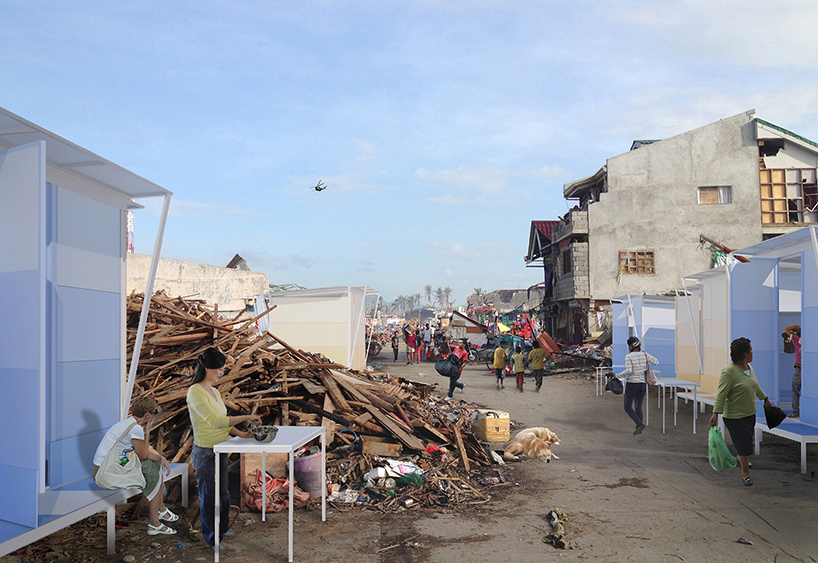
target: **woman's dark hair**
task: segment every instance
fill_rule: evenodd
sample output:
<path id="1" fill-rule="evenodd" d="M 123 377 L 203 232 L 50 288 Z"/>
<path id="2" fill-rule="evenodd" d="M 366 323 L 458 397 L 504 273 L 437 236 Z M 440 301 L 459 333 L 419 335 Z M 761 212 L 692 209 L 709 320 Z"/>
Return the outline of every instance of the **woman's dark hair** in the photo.
<path id="1" fill-rule="evenodd" d="M 741 362 L 751 349 L 751 341 L 746 338 L 742 337 L 732 341 L 730 349 L 731 360 L 736 363 Z"/>
<path id="2" fill-rule="evenodd" d="M 193 377 L 192 384 L 201 382 L 206 377 L 206 369 L 221 369 L 226 363 L 226 355 L 216 348 L 211 347 L 208 348 L 199 355 L 198 360 L 197 367 Z"/>
<path id="3" fill-rule="evenodd" d="M 641 351 L 641 343 L 640 341 L 637 337 L 633 336 L 635 337 L 630 337 L 627 341 L 627 343 L 631 351 Z"/>

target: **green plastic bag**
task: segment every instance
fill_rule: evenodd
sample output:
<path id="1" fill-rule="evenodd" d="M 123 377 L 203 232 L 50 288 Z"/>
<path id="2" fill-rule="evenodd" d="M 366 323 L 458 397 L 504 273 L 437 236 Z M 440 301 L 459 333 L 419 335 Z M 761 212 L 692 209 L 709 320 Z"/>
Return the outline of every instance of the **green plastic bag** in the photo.
<path id="1" fill-rule="evenodd" d="M 717 471 L 722 471 L 728 468 L 733 468 L 737 465 L 737 460 L 730 452 L 718 427 L 712 426 L 709 432 L 709 444 L 708 448 L 709 458 L 709 462 L 712 468 Z"/>

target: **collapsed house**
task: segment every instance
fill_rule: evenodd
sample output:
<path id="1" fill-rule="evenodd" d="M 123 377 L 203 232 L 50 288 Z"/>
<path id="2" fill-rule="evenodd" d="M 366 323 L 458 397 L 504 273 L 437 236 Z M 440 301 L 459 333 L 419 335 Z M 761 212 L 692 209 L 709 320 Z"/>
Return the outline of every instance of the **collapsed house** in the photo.
<path id="1" fill-rule="evenodd" d="M 737 249 L 818 222 L 817 143 L 757 117 L 752 110 L 666 139 L 635 141 L 628 152 L 608 159 L 596 173 L 564 185 L 563 195 L 574 207 L 554 224 L 549 221 L 532 221 L 526 265 L 543 268 L 544 281 L 552 290 L 542 302 L 541 318 L 547 331 L 556 337 L 577 343 L 595 328 L 595 310 L 618 295 L 666 294 L 678 287 L 681 276 L 712 267 L 715 251 L 725 251 L 709 239 Z"/>

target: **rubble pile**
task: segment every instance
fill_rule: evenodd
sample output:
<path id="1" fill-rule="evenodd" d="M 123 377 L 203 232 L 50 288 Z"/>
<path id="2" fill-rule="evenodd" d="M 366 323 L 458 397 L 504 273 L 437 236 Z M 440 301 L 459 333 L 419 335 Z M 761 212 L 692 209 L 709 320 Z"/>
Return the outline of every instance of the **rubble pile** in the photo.
<path id="1" fill-rule="evenodd" d="M 426 385 L 376 372 L 357 372 L 313 354 L 293 348 L 269 332 L 260 335 L 255 323 L 266 311 L 253 319 L 220 320 L 216 308 L 199 300 L 169 297 L 160 291 L 151 301 L 132 397 L 147 396 L 157 399 L 163 412 L 154 421 L 156 447 L 172 462 L 187 461 L 194 442 L 185 399 L 199 354 L 209 346 L 217 346 L 231 358 L 217 386 L 231 414 L 260 414 L 263 424 L 312 426 L 321 425 L 327 427 L 328 483 L 333 484 L 331 501 L 361 503 L 386 509 L 390 507 L 485 501 L 489 498 L 469 484 L 470 473 L 493 464 L 491 454 L 470 433 L 470 419 L 476 407 L 465 403 L 447 403 L 431 393 L 437 385 Z M 131 294 L 127 300 L 128 354 L 131 358 L 144 297 L 140 294 Z M 405 460 L 404 475 L 366 478 L 373 469 L 388 469 L 392 460 Z M 339 495 L 342 490 L 358 491 Z"/>

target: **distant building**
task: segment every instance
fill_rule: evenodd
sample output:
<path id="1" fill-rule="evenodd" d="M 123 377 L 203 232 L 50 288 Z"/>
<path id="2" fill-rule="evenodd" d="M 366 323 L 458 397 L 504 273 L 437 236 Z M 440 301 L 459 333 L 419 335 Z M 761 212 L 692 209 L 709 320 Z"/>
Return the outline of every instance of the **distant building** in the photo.
<path id="1" fill-rule="evenodd" d="M 563 185 L 564 197 L 575 206 L 541 235 L 532 236 L 536 228 L 533 221 L 526 264 L 543 267 L 546 283 L 554 287 L 552 293 L 542 301 L 542 321 L 553 326 L 552 335 L 576 343 L 596 327 L 596 308 L 616 296 L 626 294 L 662 294 L 679 287 L 681 276 L 712 267 L 715 247 L 709 242 L 701 243 L 701 235 L 732 248 L 742 248 L 818 221 L 817 143 L 757 117 L 752 110 L 666 139 L 635 141 L 629 152 L 610 158 L 595 174 Z"/>

